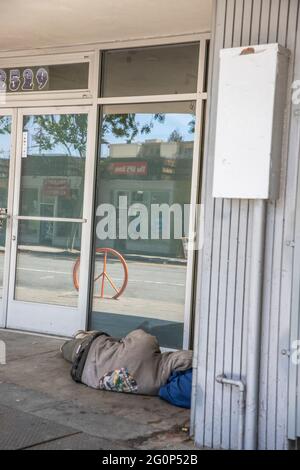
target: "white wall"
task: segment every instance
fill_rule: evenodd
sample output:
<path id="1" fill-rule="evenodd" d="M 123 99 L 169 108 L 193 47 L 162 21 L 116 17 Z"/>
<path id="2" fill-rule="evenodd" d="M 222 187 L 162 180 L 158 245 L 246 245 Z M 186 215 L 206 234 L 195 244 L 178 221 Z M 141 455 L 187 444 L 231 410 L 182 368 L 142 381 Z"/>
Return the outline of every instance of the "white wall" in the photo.
<path id="1" fill-rule="evenodd" d="M 0 7 L 1 26 L 0 31 L 0 50 L 23 50 L 45 47 L 51 47 L 102 42 L 112 42 L 162 36 L 197 33 L 210 31 L 211 21 L 211 8 L 212 0 L 84 0 L 0 0 Z"/>
<path id="2" fill-rule="evenodd" d="M 251 234 L 256 229 L 252 225 L 252 201 L 213 200 L 212 193 L 216 104 L 217 104 L 219 50 L 223 48 L 278 42 L 292 51 L 292 60 L 291 78 L 300 78 L 300 13 L 298 0 L 217 0 L 216 7 L 215 41 L 213 55 L 213 73 L 210 124 L 206 144 L 204 168 L 203 201 L 205 205 L 205 243 L 199 270 L 199 282 L 197 295 L 198 321 L 196 332 L 198 366 L 196 384 L 195 431 L 197 444 L 210 447 L 237 448 L 238 400 L 236 390 L 216 384 L 215 377 L 224 373 L 233 378 L 246 380 L 246 366 L 247 320 Z M 277 203 L 268 203 L 263 302 L 260 391 L 259 448 L 264 449 L 282 449 L 287 447 L 288 390 L 290 358 L 281 354 L 282 349 L 290 350 L 292 299 L 299 287 L 295 281 L 294 261 L 298 267 L 299 259 L 295 262 L 293 243 L 295 239 L 295 213 L 300 214 L 299 200 L 297 206 L 297 192 L 299 185 L 300 120 L 295 116 L 293 107 L 286 116 L 290 119 L 289 129 L 286 134 L 283 156 L 280 197 Z M 299 311 L 295 310 L 293 335 L 297 335 Z M 291 390 L 290 401 L 294 399 L 295 391 Z"/>

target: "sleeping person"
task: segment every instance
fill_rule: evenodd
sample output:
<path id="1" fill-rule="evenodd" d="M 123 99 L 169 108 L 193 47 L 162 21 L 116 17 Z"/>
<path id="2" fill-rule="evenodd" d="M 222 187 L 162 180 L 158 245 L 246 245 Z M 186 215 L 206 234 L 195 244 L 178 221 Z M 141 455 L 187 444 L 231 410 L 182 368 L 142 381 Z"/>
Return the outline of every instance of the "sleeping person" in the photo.
<path id="1" fill-rule="evenodd" d="M 168 384 L 169 380 L 174 373 L 190 371 L 192 367 L 192 351 L 161 352 L 157 339 L 142 330 L 135 330 L 122 339 L 116 339 L 102 332 L 80 332 L 62 346 L 61 351 L 65 359 L 72 363 L 71 376 L 75 381 L 96 389 L 155 396 L 159 395 L 160 389 Z"/>

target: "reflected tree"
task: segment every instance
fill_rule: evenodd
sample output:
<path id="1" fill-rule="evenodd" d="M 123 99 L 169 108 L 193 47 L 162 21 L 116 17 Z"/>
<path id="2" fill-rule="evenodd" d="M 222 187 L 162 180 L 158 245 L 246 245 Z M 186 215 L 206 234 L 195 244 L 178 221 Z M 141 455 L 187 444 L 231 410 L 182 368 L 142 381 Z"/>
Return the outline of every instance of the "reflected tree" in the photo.
<path id="1" fill-rule="evenodd" d="M 189 123 L 188 125 L 189 131 L 190 134 L 194 134 L 195 133 L 196 121 L 195 116 Z"/>
<path id="2" fill-rule="evenodd" d="M 133 113 L 127 114 L 106 114 L 103 116 L 102 125 L 101 139 L 102 143 L 107 143 L 106 138 L 107 135 L 111 135 L 117 138 L 121 138 L 125 139 L 128 144 L 132 143 L 135 137 L 140 134 L 142 135 L 149 134 L 153 128 L 156 121 L 157 122 L 163 124 L 165 121 L 165 114 L 159 113 L 153 114 L 150 119 L 148 123 L 140 124 L 137 118 L 137 114 Z"/>
<path id="3" fill-rule="evenodd" d="M 182 142 L 183 140 L 183 138 L 182 133 L 181 135 L 177 129 L 173 130 L 168 139 L 168 142 Z"/>
<path id="4" fill-rule="evenodd" d="M 86 153 L 87 133 L 87 122 L 86 115 L 82 114 L 70 114 L 57 116 L 52 115 L 46 116 L 35 116 L 35 122 L 37 128 L 34 139 L 40 151 L 51 151 L 58 145 L 65 148 L 69 156 L 73 156 L 74 150 L 78 152 L 81 158 L 84 158 Z M 150 133 L 154 126 L 155 122 L 163 124 L 165 121 L 165 114 L 159 113 L 153 114 L 148 123 L 140 124 L 135 113 L 128 114 L 107 114 L 103 117 L 101 129 L 101 140 L 105 144 L 107 136 L 111 135 L 117 138 L 122 138 L 126 140 L 126 143 L 131 143 L 138 134 L 146 135 Z"/>
<path id="5" fill-rule="evenodd" d="M 87 118 L 86 114 L 67 114 L 65 115 L 43 115 L 35 116 L 34 124 L 36 125 L 36 131 L 33 138 L 40 151 L 47 151 L 51 152 L 57 146 L 64 148 L 66 151 L 68 156 L 74 156 L 78 153 L 81 158 L 85 158 L 87 139 Z"/>
<path id="6" fill-rule="evenodd" d="M 11 132 L 11 117 L 9 116 L 0 116 L 0 134 L 10 134 Z"/>

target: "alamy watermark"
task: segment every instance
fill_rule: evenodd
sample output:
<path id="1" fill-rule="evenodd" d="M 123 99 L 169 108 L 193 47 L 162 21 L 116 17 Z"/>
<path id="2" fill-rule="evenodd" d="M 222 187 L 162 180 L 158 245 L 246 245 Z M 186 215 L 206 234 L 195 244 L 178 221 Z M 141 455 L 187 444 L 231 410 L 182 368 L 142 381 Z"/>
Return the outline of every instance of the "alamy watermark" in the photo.
<path id="1" fill-rule="evenodd" d="M 300 340 L 297 340 L 293 342 L 292 347 L 291 359 L 293 364 L 298 366 L 299 364 L 300 366 Z"/>
<path id="2" fill-rule="evenodd" d="M 300 80 L 297 80 L 293 82 L 292 87 L 293 92 L 292 93 L 292 103 L 295 105 L 300 105 Z"/>
<path id="3" fill-rule="evenodd" d="M 0 365 L 6 365 L 6 345 L 4 341 L 2 340 L 0 340 Z"/>
<path id="4" fill-rule="evenodd" d="M 96 225 L 96 235 L 99 240 L 131 240 L 135 241 L 140 240 L 177 240 L 184 241 L 185 247 L 188 251 L 201 249 L 203 245 L 204 210 L 203 205 L 197 205 L 175 203 L 171 205 L 167 204 L 152 204 L 148 205 L 140 203 L 129 204 L 127 196 L 120 196 L 116 205 L 108 203 L 100 204 L 96 210 L 96 215 L 99 219 Z"/>

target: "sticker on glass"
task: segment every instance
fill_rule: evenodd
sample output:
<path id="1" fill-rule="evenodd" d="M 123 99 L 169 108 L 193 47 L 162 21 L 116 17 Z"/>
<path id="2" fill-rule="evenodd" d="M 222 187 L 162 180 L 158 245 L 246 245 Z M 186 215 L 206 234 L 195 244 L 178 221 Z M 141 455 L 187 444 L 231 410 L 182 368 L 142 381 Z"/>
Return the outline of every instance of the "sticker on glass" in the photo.
<path id="1" fill-rule="evenodd" d="M 23 81 L 22 90 L 26 91 L 30 91 L 34 89 L 34 74 L 32 70 L 33 69 L 28 68 L 23 71 Z"/>
<path id="2" fill-rule="evenodd" d="M 22 141 L 22 158 L 27 158 L 28 139 L 28 132 L 23 132 Z"/>
<path id="3" fill-rule="evenodd" d="M 48 70 L 43 67 L 42 67 L 38 69 L 36 75 L 36 80 L 38 85 L 38 89 L 41 90 L 47 86 L 49 79 L 49 75 Z"/>
<path id="4" fill-rule="evenodd" d="M 21 84 L 20 71 L 21 70 L 15 69 L 11 69 L 10 72 L 9 89 L 14 92 L 19 90 Z"/>
<path id="5" fill-rule="evenodd" d="M 6 90 L 6 83 L 7 75 L 5 71 L 6 70 L 0 69 L 0 92 L 5 92 Z"/>

